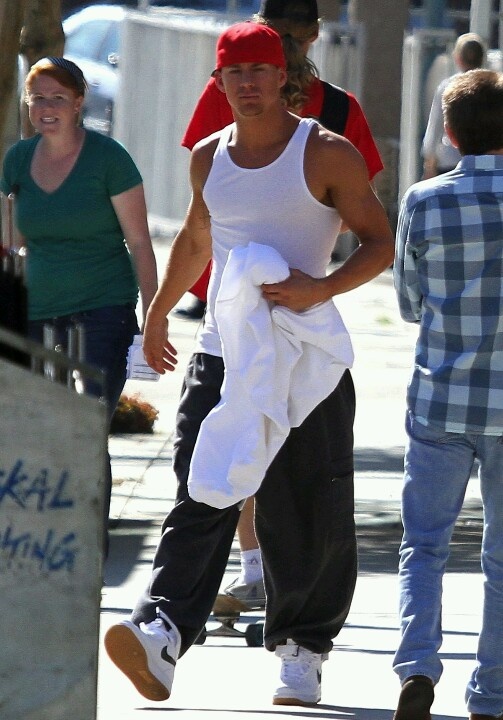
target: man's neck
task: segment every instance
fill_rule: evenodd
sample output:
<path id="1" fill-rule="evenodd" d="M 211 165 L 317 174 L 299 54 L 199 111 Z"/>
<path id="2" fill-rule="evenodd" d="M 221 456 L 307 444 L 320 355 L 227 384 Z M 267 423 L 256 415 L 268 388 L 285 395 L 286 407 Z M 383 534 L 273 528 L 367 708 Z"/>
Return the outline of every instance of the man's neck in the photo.
<path id="1" fill-rule="evenodd" d="M 250 168 L 261 167 L 272 162 L 279 156 L 286 146 L 294 133 L 299 123 L 299 118 L 293 115 L 281 107 L 278 112 L 254 117 L 235 117 L 235 128 L 232 133 L 228 146 L 229 152 L 234 162 L 240 166 Z"/>

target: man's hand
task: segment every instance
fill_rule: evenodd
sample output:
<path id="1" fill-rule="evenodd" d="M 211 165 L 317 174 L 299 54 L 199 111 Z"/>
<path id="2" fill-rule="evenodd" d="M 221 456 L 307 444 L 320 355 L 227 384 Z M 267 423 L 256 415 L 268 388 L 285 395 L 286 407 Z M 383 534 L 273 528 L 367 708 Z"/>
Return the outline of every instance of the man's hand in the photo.
<path id="1" fill-rule="evenodd" d="M 178 352 L 168 340 L 168 322 L 166 318 L 162 318 L 158 319 L 147 314 L 143 337 L 143 349 L 146 360 L 150 367 L 161 374 L 165 374 L 166 370 L 171 371 L 175 369 L 177 362 L 176 356 Z"/>
<path id="2" fill-rule="evenodd" d="M 263 284 L 261 287 L 264 298 L 273 303 L 284 306 L 295 312 L 301 312 L 314 305 L 327 299 L 323 293 L 322 279 L 317 279 L 310 276 L 297 269 L 292 269 L 289 277 L 282 282 L 269 284 Z"/>

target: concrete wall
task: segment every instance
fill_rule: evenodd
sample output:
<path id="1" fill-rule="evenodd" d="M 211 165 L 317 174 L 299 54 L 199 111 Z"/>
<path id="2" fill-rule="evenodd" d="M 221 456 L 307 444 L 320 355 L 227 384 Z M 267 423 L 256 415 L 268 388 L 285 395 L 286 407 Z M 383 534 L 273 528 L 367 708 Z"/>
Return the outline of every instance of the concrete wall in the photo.
<path id="1" fill-rule="evenodd" d="M 103 520 L 103 484 L 106 442 L 106 407 L 98 400 L 84 396 L 0 358 L 0 394 L 2 401 L 0 420 L 0 592 L 1 599 L 0 628 L 2 647 L 0 654 L 0 717 L 4 720 L 92 720 L 96 717 L 97 667 L 101 587 Z"/>

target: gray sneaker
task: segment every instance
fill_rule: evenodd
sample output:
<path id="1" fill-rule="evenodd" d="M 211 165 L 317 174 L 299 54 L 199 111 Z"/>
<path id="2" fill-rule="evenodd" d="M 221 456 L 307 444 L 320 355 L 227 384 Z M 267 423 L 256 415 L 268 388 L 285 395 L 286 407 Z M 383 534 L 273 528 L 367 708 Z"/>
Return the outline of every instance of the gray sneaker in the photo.
<path id="1" fill-rule="evenodd" d="M 266 600 L 263 579 L 250 583 L 242 584 L 238 584 L 238 577 L 231 584 L 224 589 L 224 593 L 233 597 L 239 600 L 250 610 L 262 609 L 265 608 Z"/>

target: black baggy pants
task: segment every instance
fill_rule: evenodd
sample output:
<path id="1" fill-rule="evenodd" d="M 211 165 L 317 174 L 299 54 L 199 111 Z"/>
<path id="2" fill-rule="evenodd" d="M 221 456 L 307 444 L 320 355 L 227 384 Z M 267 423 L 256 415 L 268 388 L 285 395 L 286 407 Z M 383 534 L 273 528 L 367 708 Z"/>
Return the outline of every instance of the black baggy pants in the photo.
<path id="1" fill-rule="evenodd" d="M 262 554 L 267 602 L 265 628 L 265 647 L 270 650 L 288 638 L 314 652 L 321 653 L 331 651 L 333 638 L 340 632 L 349 611 L 355 586 L 357 570 L 353 480 L 353 426 L 355 406 L 354 389 L 350 373 L 346 371 L 337 387 L 305 420 L 300 427 L 293 429 L 269 468 L 255 499 L 256 530 Z M 223 371 L 222 358 L 196 352 L 188 365 L 178 412 L 174 454 L 174 468 L 178 483 L 175 506 L 165 519 L 161 539 L 154 558 L 151 582 L 133 612 L 133 622 L 153 621 L 157 606 L 174 622 L 182 636 L 181 655 L 187 650 L 202 630 L 211 610 L 225 571 L 239 516 L 238 505 L 218 510 L 188 497 L 187 484 L 190 461 L 201 422 L 220 399 Z"/>

